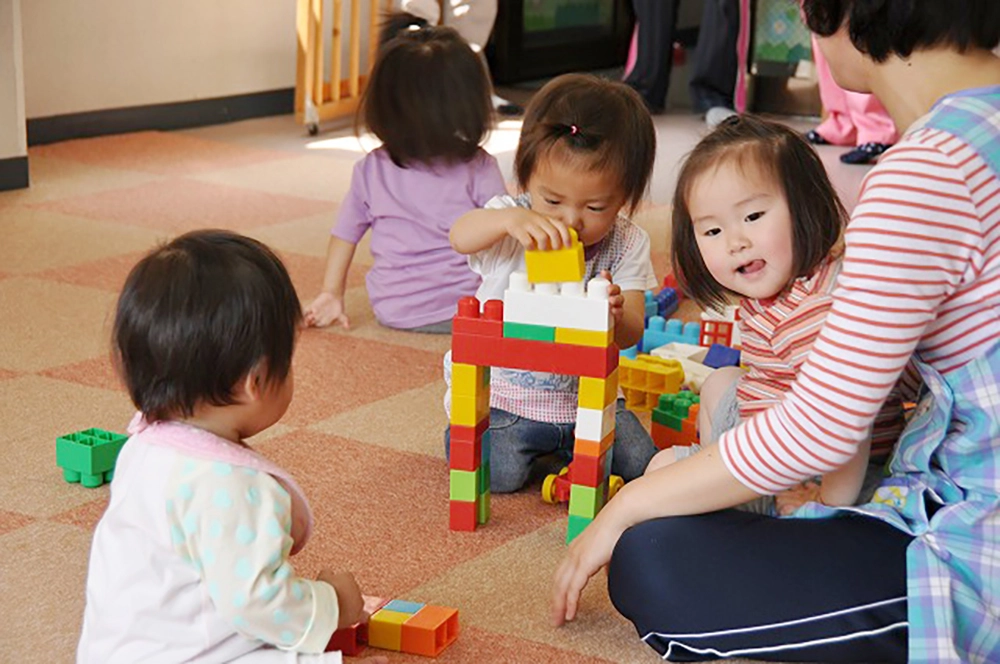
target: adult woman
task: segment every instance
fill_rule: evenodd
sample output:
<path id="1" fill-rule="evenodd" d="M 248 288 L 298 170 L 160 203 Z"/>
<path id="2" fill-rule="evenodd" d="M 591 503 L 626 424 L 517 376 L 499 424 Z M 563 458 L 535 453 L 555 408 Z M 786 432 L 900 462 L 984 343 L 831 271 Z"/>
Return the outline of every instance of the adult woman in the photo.
<path id="1" fill-rule="evenodd" d="M 588 578 L 609 561 L 609 591 L 617 608 L 634 623 L 645 641 L 671 660 L 748 656 L 767 659 L 866 661 L 1000 661 L 1000 584 L 993 553 L 1000 514 L 1000 112 L 1000 60 L 989 51 L 1000 41 L 1000 4 L 992 0 L 804 0 L 803 10 L 840 86 L 877 95 L 905 135 L 868 175 L 846 236 L 847 250 L 831 314 L 786 401 L 722 436 L 719 445 L 629 483 L 574 542 L 556 574 L 553 615 L 555 623 L 574 618 L 579 595 Z M 889 465 L 890 474 L 868 505 L 844 511 L 809 504 L 796 515 L 825 519 L 777 519 L 719 510 L 828 471 L 847 462 L 911 357 L 918 361 L 927 390 Z"/>

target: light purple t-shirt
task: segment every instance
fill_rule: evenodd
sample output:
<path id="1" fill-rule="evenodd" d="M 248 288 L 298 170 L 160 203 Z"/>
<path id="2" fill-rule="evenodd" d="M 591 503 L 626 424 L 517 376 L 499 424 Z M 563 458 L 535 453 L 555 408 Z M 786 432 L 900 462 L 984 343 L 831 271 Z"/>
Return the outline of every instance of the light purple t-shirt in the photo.
<path id="1" fill-rule="evenodd" d="M 481 149 L 469 162 L 432 167 L 420 163 L 402 169 L 393 163 L 386 150 L 379 148 L 370 153 L 355 165 L 350 188 L 341 206 L 332 235 L 353 244 L 358 243 L 368 229 L 372 229 L 371 246 L 374 262 L 367 275 L 367 290 L 377 320 L 385 326 L 407 329 L 447 321 L 454 317 L 459 297 L 475 294 L 480 282 L 479 276 L 470 270 L 466 257 L 456 253 L 450 246 L 449 233 L 454 222 L 466 212 L 481 207 L 494 196 L 505 193 L 504 181 L 496 159 Z"/>

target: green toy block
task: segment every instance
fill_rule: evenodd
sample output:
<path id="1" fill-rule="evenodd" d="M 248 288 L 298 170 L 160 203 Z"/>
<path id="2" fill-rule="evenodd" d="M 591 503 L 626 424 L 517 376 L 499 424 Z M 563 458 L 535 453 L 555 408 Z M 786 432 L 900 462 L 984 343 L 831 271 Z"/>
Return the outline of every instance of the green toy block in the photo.
<path id="1" fill-rule="evenodd" d="M 450 472 L 450 501 L 475 502 L 478 495 L 479 479 L 480 469 L 473 471 L 467 471 L 452 469 Z"/>
<path id="2" fill-rule="evenodd" d="M 491 489 L 490 474 L 490 466 L 489 462 L 485 462 L 480 467 L 478 471 L 477 493 L 481 495 L 485 493 L 489 493 Z"/>
<path id="3" fill-rule="evenodd" d="M 555 335 L 556 329 L 552 327 L 512 322 L 505 322 L 503 328 L 503 334 L 504 338 L 513 338 L 533 340 L 547 342 L 555 342 Z"/>
<path id="4" fill-rule="evenodd" d="M 127 440 L 128 436 L 96 428 L 92 428 L 56 438 L 56 457 L 57 465 L 62 468 L 65 481 L 72 483 L 80 483 L 87 488 L 94 488 L 112 480 L 115 466 L 119 452 Z"/>
<path id="5" fill-rule="evenodd" d="M 568 544 L 572 542 L 594 519 L 571 514 L 570 513 L 568 522 L 566 542 Z"/>
<path id="6" fill-rule="evenodd" d="M 481 525 L 488 523 L 491 515 L 490 504 L 491 493 L 487 490 L 486 492 L 478 496 L 476 503 L 477 517 L 477 523 Z"/>
<path id="7" fill-rule="evenodd" d="M 678 431 L 682 429 L 681 422 L 687 418 L 689 414 L 690 407 L 700 401 L 699 397 L 690 392 L 681 392 L 674 394 L 664 394 L 660 396 L 658 404 L 652 413 L 652 421 Z"/>
<path id="8" fill-rule="evenodd" d="M 570 493 L 569 510 L 569 514 L 592 519 L 594 518 L 603 506 L 605 491 L 604 487 L 590 487 L 582 485 L 572 485 Z"/>

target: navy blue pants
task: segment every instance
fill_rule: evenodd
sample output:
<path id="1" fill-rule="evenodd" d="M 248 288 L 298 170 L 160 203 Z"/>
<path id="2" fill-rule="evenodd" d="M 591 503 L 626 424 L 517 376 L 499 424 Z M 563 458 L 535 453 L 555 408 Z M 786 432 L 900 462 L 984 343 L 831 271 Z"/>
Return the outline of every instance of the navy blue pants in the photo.
<path id="1" fill-rule="evenodd" d="M 703 515 L 655 519 L 636 525 L 625 532 L 617 544 L 608 571 L 610 598 L 619 612 L 629 619 L 645 642 L 670 661 L 699 661 L 732 657 L 778 661 L 905 662 L 907 654 L 906 549 L 912 537 L 876 519 L 854 515 L 828 519 L 780 519 L 731 509 Z"/>

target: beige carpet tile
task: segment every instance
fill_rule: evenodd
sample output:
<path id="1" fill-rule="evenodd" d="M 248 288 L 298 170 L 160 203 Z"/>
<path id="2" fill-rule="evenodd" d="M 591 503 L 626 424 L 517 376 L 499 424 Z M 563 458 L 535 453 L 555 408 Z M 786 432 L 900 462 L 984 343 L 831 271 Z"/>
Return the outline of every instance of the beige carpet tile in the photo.
<path id="1" fill-rule="evenodd" d="M 344 412 L 308 427 L 313 430 L 346 437 L 363 442 L 407 452 L 422 454 L 440 459 L 444 458 L 443 433 L 448 421 L 443 406 L 444 385 L 443 380 L 434 385 L 418 387 Z"/>
<path id="2" fill-rule="evenodd" d="M 289 222 L 251 229 L 247 234 L 265 243 L 279 251 L 285 251 L 325 259 L 332 228 L 336 221 L 337 212 L 334 208 L 328 212 Z M 357 245 L 352 265 L 371 266 L 373 261 L 370 251 L 370 234 L 366 234 Z"/>
<path id="3" fill-rule="evenodd" d="M 182 178 L 171 178 L 137 186 L 39 204 L 40 208 L 88 218 L 108 220 L 173 233 L 178 233 L 201 228 L 220 228 L 232 230 L 246 230 L 321 213 L 332 208 L 329 203 L 237 188 Z"/>
<path id="4" fill-rule="evenodd" d="M 124 432 L 134 409 L 123 394 L 48 378 L 29 375 L 0 382 L 0 457 L 6 460 L 0 485 L 0 508 L 12 510 L 33 516 L 44 517 L 60 513 L 95 499 L 107 491 L 107 486 L 91 489 L 65 482 L 55 457 L 55 439 L 62 435 L 93 427 Z"/>
<path id="5" fill-rule="evenodd" d="M 86 164 L 71 160 L 39 154 L 37 148 L 29 148 L 30 188 L 7 192 L 0 196 L 10 196 L 12 202 L 27 203 L 35 203 L 88 194 L 141 184 L 159 179 L 163 176 L 135 171 L 115 169 Z"/>
<path id="6" fill-rule="evenodd" d="M 325 258 L 280 251 L 279 255 L 287 269 L 299 296 L 305 307 L 319 293 L 322 287 L 326 269 L 326 262 Z M 346 282 L 347 288 L 363 287 L 365 283 L 365 276 L 369 268 L 365 265 L 354 263 L 349 268 Z"/>
<path id="7" fill-rule="evenodd" d="M 19 529 L 32 523 L 36 520 L 34 517 L 19 513 L 0 509 L 0 535 Z"/>
<path id="8" fill-rule="evenodd" d="M 103 492 L 100 497 L 56 515 L 49 517 L 48 521 L 84 528 L 88 533 L 92 533 L 107 507 L 109 502 L 110 492 Z"/>
<path id="9" fill-rule="evenodd" d="M 18 376 L 23 375 L 19 372 L 11 371 L 4 369 L 0 369 L 0 381 L 6 380 L 18 377 Z"/>
<path id="10" fill-rule="evenodd" d="M 86 263 L 63 266 L 35 274 L 36 278 L 113 292 L 116 300 L 129 273 L 139 260 L 151 249 L 161 243 L 170 240 L 165 236 L 150 243 L 141 251 L 121 254 Z M 120 229 L 129 228 L 123 225 L 117 225 Z"/>
<path id="11" fill-rule="evenodd" d="M 194 176 L 200 180 L 278 194 L 340 203 L 348 191 L 352 172 L 356 160 L 353 156 L 349 158 L 311 155 L 297 156 L 289 154 L 289 158 L 277 163 L 269 162 L 210 172 Z"/>
<path id="12" fill-rule="evenodd" d="M 308 425 L 327 419 L 333 415 L 419 386 L 435 384 L 441 379 L 440 356 L 435 353 L 399 346 L 375 347 L 361 339 L 346 335 L 328 334 L 321 330 L 310 329 L 301 333 L 295 357 L 295 397 L 283 422 L 292 426 Z"/>
<path id="13" fill-rule="evenodd" d="M 491 522 L 474 533 L 451 532 L 448 527 L 448 470 L 443 458 L 433 459 L 423 455 L 405 453 L 316 432 L 300 431 L 262 443 L 257 448 L 293 474 L 306 492 L 315 513 L 317 528 L 314 537 L 295 563 L 300 573 L 313 574 L 324 566 L 355 571 L 364 593 L 390 597 L 406 597 L 410 589 L 442 575 L 451 576 L 450 568 L 554 521 L 565 521 L 562 511 L 542 503 L 540 498 L 526 493 L 493 497 Z M 438 603 L 448 604 L 443 595 Z"/>
<path id="14" fill-rule="evenodd" d="M 39 372 L 39 374 L 47 377 L 100 389 L 125 393 L 126 388 L 114 369 L 110 348 L 106 353 L 98 357 L 81 362 L 57 367 Z"/>
<path id="15" fill-rule="evenodd" d="M 95 357 L 106 352 L 115 297 L 112 293 L 50 281 L 17 277 L 0 281 L 0 320 L 5 321 L 0 327 L 0 367 L 13 370 L 32 371 L 47 369 Z"/>
<path id="16" fill-rule="evenodd" d="M 74 658 L 81 627 L 85 593 L 84 588 L 91 534 L 75 526 L 40 521 L 0 536 L 0 571 L 5 599 L 0 608 L 0 661 L 13 663 L 56 662 L 71 662 Z"/>
<path id="17" fill-rule="evenodd" d="M 148 131 L 89 139 L 72 140 L 34 148 L 31 155 L 59 157 L 88 165 L 164 175 L 186 175 L 264 162 L 287 159 L 289 155 L 284 152 L 243 146 L 191 136 L 176 132 Z"/>
<path id="18" fill-rule="evenodd" d="M 30 206 L 11 206 L 0 209 L 0 225 L 5 231 L 4 241 L 0 245 L 0 264 L 5 272 L 11 274 L 27 274 L 90 263 L 87 271 L 102 272 L 102 261 L 113 259 L 119 254 L 141 252 L 151 246 L 164 234 L 160 231 L 112 223 L 102 219 L 71 215 L 55 210 Z"/>
<path id="19" fill-rule="evenodd" d="M 547 506 L 563 515 L 557 522 L 533 531 L 453 568 L 437 578 L 411 591 L 407 599 L 460 607 L 466 625 L 489 630 L 494 633 L 518 637 L 591 656 L 618 662 L 650 662 L 652 652 L 638 638 L 633 627 L 617 615 L 610 603 L 603 572 L 594 577 L 582 594 L 579 619 L 560 629 L 550 627 L 549 615 L 552 581 L 555 569 L 565 550 L 566 517 L 564 507 Z"/>

